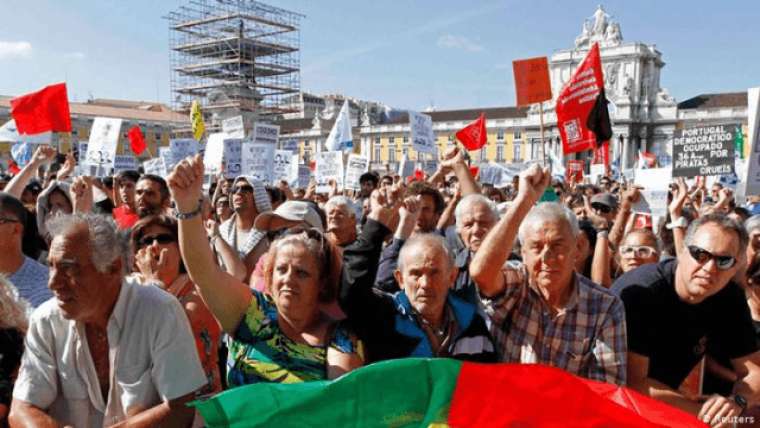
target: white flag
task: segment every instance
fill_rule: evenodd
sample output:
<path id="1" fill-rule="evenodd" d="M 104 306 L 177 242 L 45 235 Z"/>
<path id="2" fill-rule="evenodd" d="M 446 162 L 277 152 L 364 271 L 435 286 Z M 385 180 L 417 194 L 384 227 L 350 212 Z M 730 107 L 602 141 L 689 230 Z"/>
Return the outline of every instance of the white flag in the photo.
<path id="1" fill-rule="evenodd" d="M 353 147 L 351 125 L 351 123 L 348 100 L 346 100 L 343 105 L 332 128 L 330 133 L 327 138 L 325 145 L 327 151 L 350 151 Z"/>

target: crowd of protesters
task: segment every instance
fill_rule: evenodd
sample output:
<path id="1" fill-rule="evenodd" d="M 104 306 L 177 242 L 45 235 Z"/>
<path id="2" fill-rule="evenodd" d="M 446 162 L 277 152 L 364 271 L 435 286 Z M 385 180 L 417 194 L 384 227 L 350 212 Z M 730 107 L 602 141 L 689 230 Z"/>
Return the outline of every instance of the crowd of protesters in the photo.
<path id="1" fill-rule="evenodd" d="M 596 183 L 567 181 L 536 164 L 529 167 L 504 188 L 478 182 L 459 148 L 448 150 L 434 175 L 407 181 L 394 174 L 364 173 L 358 191 L 344 191 L 332 182 L 328 194 L 318 193 L 313 182 L 307 189 L 292 189 L 284 181 L 268 187 L 252 176 L 206 178 L 201 157 L 183 159 L 165 178 L 129 170 L 107 178 L 75 176 L 76 162 L 70 154 L 58 164 L 55 149 L 41 145 L 26 166 L 14 176 L 0 179 L 0 426 L 203 426 L 203 420 L 187 403 L 231 388 L 259 382 L 293 383 L 336 378 L 356 368 L 382 360 L 411 357 L 441 357 L 472 361 L 547 364 L 589 379 L 625 386 L 684 410 L 714 426 L 729 426 L 736 418 L 760 415 L 760 215 L 753 216 L 757 200 L 738 206 L 730 189 L 680 179 L 671 184 L 667 216 L 656 223 L 641 221 L 634 209 L 642 199 L 641 189 L 616 177 L 602 176 Z M 705 366 L 703 389 L 698 395 L 684 388 L 684 381 L 701 361 Z M 541 202 L 549 192 L 555 202 Z"/>

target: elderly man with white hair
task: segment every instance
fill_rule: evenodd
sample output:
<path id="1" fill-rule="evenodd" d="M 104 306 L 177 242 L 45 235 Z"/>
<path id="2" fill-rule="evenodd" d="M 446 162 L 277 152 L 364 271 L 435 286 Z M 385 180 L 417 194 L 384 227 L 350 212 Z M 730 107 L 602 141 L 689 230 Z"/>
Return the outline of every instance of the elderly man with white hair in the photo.
<path id="1" fill-rule="evenodd" d="M 193 422 L 194 411 L 185 405 L 207 381 L 199 360 L 189 322 L 178 300 L 157 287 L 146 287 L 126 278 L 126 242 L 119 234 L 113 221 L 103 216 L 88 214 L 55 216 L 47 225 L 52 238 L 48 260 L 50 267 L 49 287 L 55 296 L 33 312 L 26 337 L 26 348 L 14 390 L 9 422 L 11 426 L 127 426 L 143 427 L 163 425 L 188 426 Z"/>
<path id="2" fill-rule="evenodd" d="M 575 262 L 578 252 L 578 224 L 572 212 L 555 203 L 543 203 L 533 207 L 551 180 L 548 172 L 535 165 L 521 174 L 518 194 L 505 215 L 488 234 L 470 264 L 470 273 L 482 296 L 482 301 L 491 320 L 491 331 L 500 349 L 503 362 L 539 363 L 554 366 L 583 377 L 623 385 L 626 380 L 626 336 L 624 307 L 619 298 L 574 271 Z M 523 262 L 507 262 L 518 227 Z"/>
<path id="3" fill-rule="evenodd" d="M 327 201 L 324 207 L 327 220 L 327 237 L 338 246 L 344 247 L 354 242 L 357 238 L 357 214 L 353 203 L 348 197 L 340 195 L 334 196 Z"/>

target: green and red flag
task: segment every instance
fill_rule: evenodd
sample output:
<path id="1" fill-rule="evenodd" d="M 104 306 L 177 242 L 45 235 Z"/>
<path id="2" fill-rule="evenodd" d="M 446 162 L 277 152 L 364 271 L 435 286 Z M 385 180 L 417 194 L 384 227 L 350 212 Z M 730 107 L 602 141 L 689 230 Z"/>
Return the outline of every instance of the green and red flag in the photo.
<path id="1" fill-rule="evenodd" d="M 194 402 L 209 427 L 300 426 L 349 427 L 492 427 L 514 426 L 537 427 L 609 426 L 622 427 L 683 427 L 706 426 L 692 416 L 623 387 L 579 378 L 559 369 L 540 365 L 470 363 L 447 359 L 414 359 L 410 358 L 380 362 L 355 370 L 334 381 L 320 381 L 295 384 L 254 384 L 226 391 L 207 400 Z"/>

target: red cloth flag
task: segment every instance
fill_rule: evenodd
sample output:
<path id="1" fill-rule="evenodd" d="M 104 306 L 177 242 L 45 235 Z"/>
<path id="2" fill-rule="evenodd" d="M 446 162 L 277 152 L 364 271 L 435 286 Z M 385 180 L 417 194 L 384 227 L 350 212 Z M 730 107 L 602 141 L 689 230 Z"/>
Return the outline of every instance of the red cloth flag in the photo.
<path id="1" fill-rule="evenodd" d="M 132 151 L 137 155 L 139 155 L 145 150 L 147 146 L 145 142 L 144 137 L 139 126 L 135 125 L 129 130 L 128 135 Z"/>
<path id="2" fill-rule="evenodd" d="M 423 170 L 418 168 L 416 170 L 415 168 L 414 176 L 415 180 L 420 181 L 424 181 L 425 179 L 425 175 Z"/>
<path id="3" fill-rule="evenodd" d="M 564 154 L 568 154 L 585 151 L 596 147 L 598 142 L 608 139 L 607 129 L 601 132 L 601 128 L 609 127 L 607 122 L 605 126 L 595 123 L 589 126 L 589 117 L 602 122 L 605 117 L 608 123 L 610 118 L 602 110 L 606 110 L 606 99 L 600 102 L 599 97 L 604 97 L 604 86 L 600 55 L 598 44 L 595 43 L 584 60 L 578 67 L 569 81 L 558 95 L 556 106 L 557 121 L 562 140 Z M 591 128 L 595 128 L 601 135 L 597 135 Z"/>
<path id="4" fill-rule="evenodd" d="M 456 138 L 469 150 L 478 150 L 487 144 L 487 137 L 485 120 L 485 116 L 482 112 L 479 118 L 456 133 Z"/>
<path id="5" fill-rule="evenodd" d="M 8 171 L 11 175 L 15 175 L 14 176 L 20 172 L 20 169 L 16 163 L 11 159 L 8 163 Z"/>
<path id="6" fill-rule="evenodd" d="M 11 100 L 11 114 L 15 122 L 19 134 L 37 134 L 45 132 L 71 132 L 71 123 L 69 106 L 65 82 L 48 86 L 39 91 L 18 97 Z"/>

